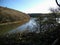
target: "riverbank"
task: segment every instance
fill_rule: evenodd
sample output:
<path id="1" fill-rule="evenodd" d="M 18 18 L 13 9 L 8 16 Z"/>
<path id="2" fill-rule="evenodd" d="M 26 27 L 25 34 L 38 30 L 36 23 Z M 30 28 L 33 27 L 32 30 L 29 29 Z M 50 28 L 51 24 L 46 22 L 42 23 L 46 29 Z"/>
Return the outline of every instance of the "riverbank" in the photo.
<path id="1" fill-rule="evenodd" d="M 8 31 L 18 27 L 19 26 L 20 26 L 26 23 L 30 20 L 30 16 L 26 14 L 16 10 L 5 7 L 1 7 L 0 5 L 0 35 L 3 34 Z"/>
<path id="2" fill-rule="evenodd" d="M 12 22 L 0 24 L 0 35 L 6 33 L 4 32 L 8 32 L 8 31 L 18 27 L 19 26 L 20 26 L 26 23 L 30 20 L 30 16 L 29 18 L 22 20 L 23 21 Z"/>

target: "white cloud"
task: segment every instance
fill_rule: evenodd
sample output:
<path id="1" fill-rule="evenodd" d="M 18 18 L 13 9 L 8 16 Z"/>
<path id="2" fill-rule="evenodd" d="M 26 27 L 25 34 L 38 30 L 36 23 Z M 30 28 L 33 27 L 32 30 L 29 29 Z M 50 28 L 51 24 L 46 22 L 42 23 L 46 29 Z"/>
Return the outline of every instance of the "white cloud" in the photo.
<path id="1" fill-rule="evenodd" d="M 45 0 L 41 3 L 40 3 L 37 5 L 26 10 L 25 13 L 48 13 L 49 12 L 49 8 L 52 8 L 50 7 L 54 8 L 58 7 L 57 6 L 55 2 L 55 0 Z"/>

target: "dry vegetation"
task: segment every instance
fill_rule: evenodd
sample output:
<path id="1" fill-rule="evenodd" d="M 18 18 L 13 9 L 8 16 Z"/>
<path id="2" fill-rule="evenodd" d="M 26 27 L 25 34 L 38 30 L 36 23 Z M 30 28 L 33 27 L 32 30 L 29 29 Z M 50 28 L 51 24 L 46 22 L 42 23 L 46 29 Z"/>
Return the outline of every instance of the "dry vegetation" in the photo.
<path id="1" fill-rule="evenodd" d="M 23 22 L 28 21 L 30 17 L 26 14 L 23 13 L 16 10 L 11 9 L 4 7 L 0 7 L 0 23 L 4 23 L 11 22 L 22 21 Z"/>
<path id="2" fill-rule="evenodd" d="M 4 34 L 3 33 L 15 28 L 29 21 L 30 17 L 30 16 L 26 14 L 13 9 L 10 9 L 6 7 L 1 7 L 0 5 L 0 34 Z"/>

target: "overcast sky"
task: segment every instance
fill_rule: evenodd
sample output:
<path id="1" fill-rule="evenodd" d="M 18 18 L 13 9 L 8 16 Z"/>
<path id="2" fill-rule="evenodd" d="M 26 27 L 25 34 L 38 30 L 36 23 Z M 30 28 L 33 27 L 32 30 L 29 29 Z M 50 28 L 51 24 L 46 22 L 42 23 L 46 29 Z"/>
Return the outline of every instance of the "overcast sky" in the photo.
<path id="1" fill-rule="evenodd" d="M 48 13 L 49 12 L 49 8 L 57 8 L 57 6 L 55 2 L 55 0 L 0 0 L 0 6 L 2 6 L 14 9 L 21 11 L 25 13 Z"/>

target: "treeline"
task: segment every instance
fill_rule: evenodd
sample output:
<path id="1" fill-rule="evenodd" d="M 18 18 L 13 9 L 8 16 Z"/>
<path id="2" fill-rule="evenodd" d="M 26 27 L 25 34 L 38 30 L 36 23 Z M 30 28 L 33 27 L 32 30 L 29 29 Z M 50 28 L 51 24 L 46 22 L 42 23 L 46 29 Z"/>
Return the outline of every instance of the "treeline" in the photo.
<path id="1" fill-rule="evenodd" d="M 39 17 L 43 16 L 45 17 L 48 16 L 46 17 L 53 16 L 54 16 L 53 13 L 49 13 L 45 14 L 41 13 L 43 14 L 39 13 L 32 13 L 27 15 L 30 15 L 28 16 L 35 17 Z M 57 14 L 56 12 L 57 16 L 60 17 L 60 13 Z"/>

